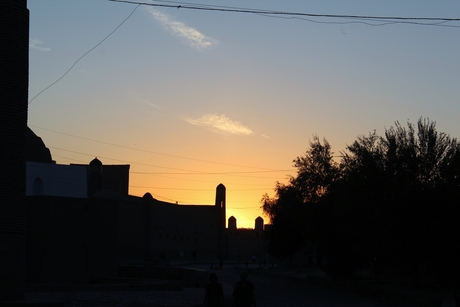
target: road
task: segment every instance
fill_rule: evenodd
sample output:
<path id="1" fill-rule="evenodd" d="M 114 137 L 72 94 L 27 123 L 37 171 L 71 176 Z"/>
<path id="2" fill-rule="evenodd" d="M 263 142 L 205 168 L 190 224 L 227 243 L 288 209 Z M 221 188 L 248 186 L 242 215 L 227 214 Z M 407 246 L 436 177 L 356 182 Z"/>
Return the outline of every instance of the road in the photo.
<path id="1" fill-rule="evenodd" d="M 249 274 L 249 279 L 256 287 L 257 307 L 312 307 L 317 306 L 326 307 L 330 306 L 337 307 L 351 306 L 356 307 L 407 307 L 416 305 L 405 305 L 381 301 L 375 298 L 343 291 L 338 291 L 297 281 L 291 278 L 262 273 Z M 126 306 L 135 307 L 199 307 L 203 301 L 204 288 L 184 288 L 183 290 L 177 291 L 158 290 L 150 291 L 141 290 L 117 291 L 77 291 L 29 292 L 25 294 L 26 299 L 35 300 L 56 300 L 64 302 L 66 307 L 88 306 L 95 307 L 122 307 Z M 230 304 L 233 286 L 239 278 L 239 271 L 233 268 L 228 267 L 224 269 L 216 271 L 220 281 L 223 285 L 227 304 Z"/>
<path id="2" fill-rule="evenodd" d="M 257 296 L 258 306 L 263 307 L 287 306 L 291 307 L 304 306 L 321 306 L 325 307 L 329 306 L 340 307 L 350 306 L 357 307 L 379 307 L 402 306 L 411 306 L 409 305 L 403 305 L 391 304 L 388 302 L 380 301 L 373 297 L 366 297 L 362 295 L 348 292 L 334 290 L 322 287 L 299 282 L 289 278 L 263 275 L 253 275 L 249 278 L 257 287 Z"/>
<path id="3" fill-rule="evenodd" d="M 408 307 L 413 305 L 392 303 L 379 300 L 373 297 L 368 297 L 358 294 L 354 294 L 349 292 L 333 290 L 323 287 L 312 285 L 286 277 L 275 276 L 268 274 L 256 274 L 250 274 L 248 279 L 256 286 L 256 293 L 257 305 L 260 307 L 278 307 L 282 306 L 289 307 L 310 307 L 319 306 L 326 307 L 330 306 L 339 307 L 351 306 L 356 307 L 385 307 L 404 306 Z M 224 286 L 225 295 L 231 298 L 232 288 L 232 284 L 238 280 L 238 272 L 234 271 L 232 276 L 229 270 L 223 274 L 221 279 Z"/>

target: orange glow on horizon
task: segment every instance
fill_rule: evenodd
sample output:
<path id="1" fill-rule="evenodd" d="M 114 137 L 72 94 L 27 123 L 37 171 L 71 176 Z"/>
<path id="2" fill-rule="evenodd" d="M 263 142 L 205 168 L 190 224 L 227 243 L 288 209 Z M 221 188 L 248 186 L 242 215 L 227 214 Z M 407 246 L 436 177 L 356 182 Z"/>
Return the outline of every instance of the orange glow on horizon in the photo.
<path id="1" fill-rule="evenodd" d="M 264 215 L 262 210 L 260 201 L 264 192 L 272 196 L 274 186 L 265 185 L 266 190 L 259 180 L 253 187 L 247 183 L 240 185 L 236 184 L 235 178 L 229 178 L 233 183 L 227 184 L 223 181 L 216 180 L 214 184 L 208 182 L 204 183 L 198 182 L 184 182 L 180 185 L 172 179 L 163 179 L 161 185 L 155 183 L 157 179 L 151 180 L 147 180 L 142 176 L 136 176 L 135 172 L 134 174 L 130 174 L 130 186 L 129 191 L 130 195 L 141 196 L 148 192 L 155 198 L 161 201 L 183 205 L 214 205 L 217 184 L 223 183 L 226 187 L 226 220 L 233 215 L 236 219 L 238 228 L 255 228 L 255 219 L 260 216 L 264 219 L 264 223 L 268 223 L 268 219 Z M 168 188 L 164 188 L 161 186 L 168 186 Z"/>

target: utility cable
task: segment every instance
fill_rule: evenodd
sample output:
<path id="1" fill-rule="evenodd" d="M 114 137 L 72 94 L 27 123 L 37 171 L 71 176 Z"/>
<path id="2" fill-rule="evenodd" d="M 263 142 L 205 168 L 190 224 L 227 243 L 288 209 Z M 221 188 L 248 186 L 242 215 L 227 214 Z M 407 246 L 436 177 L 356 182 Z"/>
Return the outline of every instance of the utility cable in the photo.
<path id="1" fill-rule="evenodd" d="M 116 28 L 105 37 L 97 44 L 78 58 L 64 74 L 55 81 L 48 86 L 42 90 L 30 100 L 28 104 L 30 105 L 37 97 L 57 83 L 67 75 L 73 68 L 76 64 L 88 54 L 99 46 L 114 33 L 129 19 L 140 6 L 140 4 L 134 8 L 134 9 Z"/>
<path id="2" fill-rule="evenodd" d="M 167 4 L 149 3 L 124 0 L 107 0 L 113 2 L 117 2 L 140 5 L 181 9 L 225 12 L 258 14 L 271 15 L 297 16 L 306 17 L 336 18 L 371 20 L 392 21 L 400 22 L 409 21 L 438 21 L 445 22 L 460 21 L 460 18 L 429 17 L 411 17 L 389 16 L 377 16 L 355 15 L 327 14 L 318 14 L 294 12 L 275 11 L 251 9 L 222 7 L 196 4 L 180 4 L 180 2 L 175 2 L 178 4 Z M 423 24 L 427 26 L 431 24 Z"/>
<path id="3" fill-rule="evenodd" d="M 175 155 L 146 150 L 131 147 L 107 142 L 88 138 L 74 135 L 45 128 L 32 125 L 28 125 L 31 127 L 40 129 L 51 132 L 84 140 L 112 146 L 142 152 L 153 154 L 170 157 L 188 160 L 215 164 L 231 166 L 236 167 L 240 167 L 252 169 L 258 169 L 264 171 L 290 171 L 288 170 L 282 170 L 270 169 L 258 167 L 241 165 L 221 162 L 193 158 Z M 116 160 L 115 158 L 111 160 Z"/>
<path id="4" fill-rule="evenodd" d="M 171 175 L 224 175 L 241 177 L 258 178 L 263 178 L 267 179 L 268 177 L 245 176 L 241 176 L 238 174 L 246 174 L 272 172 L 280 172 L 291 171 L 289 170 L 278 170 L 268 171 L 262 172 L 264 171 L 246 172 L 207 172 L 188 170 L 176 168 L 160 166 L 156 165 L 135 162 L 122 160 L 103 156 L 98 156 L 99 158 L 104 159 L 110 160 L 117 161 L 121 163 L 128 163 L 131 165 L 138 165 L 158 168 L 175 170 L 178 171 L 182 171 L 181 173 L 161 172 L 130 172 L 135 174 L 150 175 L 166 175 L 164 174 Z M 67 152 L 94 157 L 95 155 L 56 147 L 48 146 L 48 148 L 54 149 Z M 277 179 L 276 177 L 272 179 Z"/>

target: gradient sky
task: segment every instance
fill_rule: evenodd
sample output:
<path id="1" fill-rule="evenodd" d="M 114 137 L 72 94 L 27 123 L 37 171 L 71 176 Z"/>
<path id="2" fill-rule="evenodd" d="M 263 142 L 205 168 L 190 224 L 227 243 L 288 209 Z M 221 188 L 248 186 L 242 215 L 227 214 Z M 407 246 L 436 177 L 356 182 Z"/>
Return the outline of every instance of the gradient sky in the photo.
<path id="1" fill-rule="evenodd" d="M 434 26 L 319 17 L 281 18 L 252 14 L 149 7 L 99 0 L 62 1 L 58 0 L 29 0 L 30 20 L 29 125 L 50 149 L 54 160 L 60 164 L 87 163 L 97 156 L 104 164 L 131 164 L 129 194 L 141 196 L 149 191 L 156 199 L 183 204 L 214 204 L 216 185 L 223 183 L 227 189 L 227 218 L 235 215 L 238 227 L 253 228 L 255 218 L 262 215 L 260 200 L 264 193 L 274 196 L 275 181 L 287 182 L 287 176 L 296 174 L 291 161 L 305 152 L 314 134 L 327 139 L 336 155 L 360 136 L 376 130 L 380 135 L 397 121 L 415 123 L 421 116 L 437 122 L 437 130 L 460 138 L 460 21 Z M 302 13 L 383 16 L 460 18 L 460 1 L 327 1 L 219 1 L 201 0 L 193 3 Z M 107 38 L 131 13 L 135 12 L 111 35 Z"/>

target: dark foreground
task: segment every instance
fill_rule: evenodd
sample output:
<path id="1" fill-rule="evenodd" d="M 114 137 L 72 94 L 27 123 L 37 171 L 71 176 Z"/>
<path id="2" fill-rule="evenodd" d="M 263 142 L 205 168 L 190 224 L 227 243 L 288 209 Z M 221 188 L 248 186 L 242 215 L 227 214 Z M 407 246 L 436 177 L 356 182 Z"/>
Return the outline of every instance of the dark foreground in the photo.
<path id="1" fill-rule="evenodd" d="M 250 272 L 249 279 L 256 285 L 257 306 L 262 307 L 324 306 L 384 307 L 397 306 L 439 306 L 446 307 L 455 306 L 453 300 L 446 298 L 441 298 L 436 302 L 407 299 L 397 299 L 383 295 L 369 294 L 330 288 L 324 285 L 314 285 L 302 278 L 294 278 L 288 274 L 283 274 L 282 270 L 261 269 Z M 183 287 L 172 287 L 168 289 L 154 288 L 150 289 L 145 284 L 140 287 L 135 286 L 100 289 L 84 289 L 76 290 L 69 288 L 57 291 L 51 288 L 39 290 L 32 288 L 25 293 L 25 300 L 38 301 L 53 301 L 62 302 L 61 306 L 71 307 L 84 306 L 120 306 L 182 307 L 189 306 L 194 307 L 199 306 L 203 303 L 204 288 L 189 286 Z M 231 298 L 233 286 L 238 279 L 240 269 L 228 265 L 225 269 L 215 271 L 224 287 L 224 293 L 226 297 L 226 306 L 232 306 Z M 211 271 L 206 266 L 195 265 L 195 268 Z"/>

